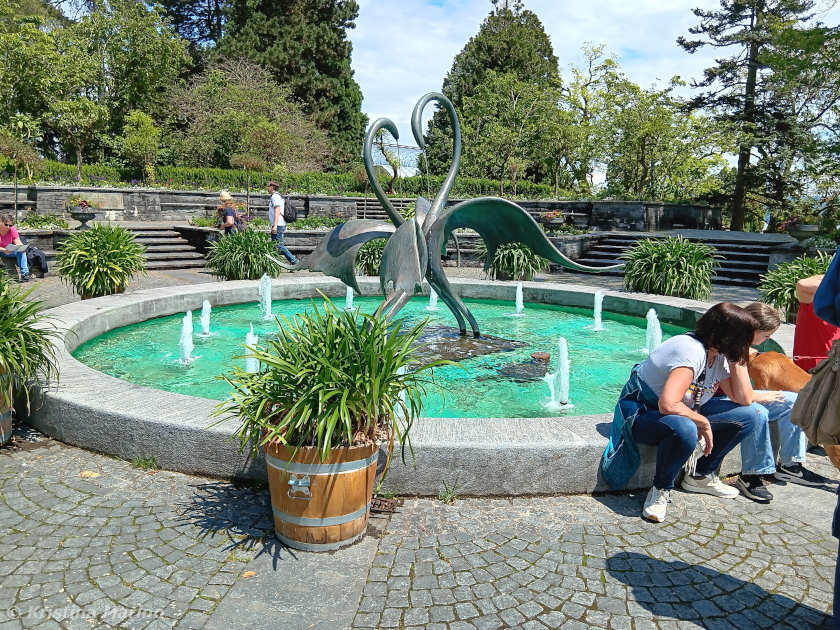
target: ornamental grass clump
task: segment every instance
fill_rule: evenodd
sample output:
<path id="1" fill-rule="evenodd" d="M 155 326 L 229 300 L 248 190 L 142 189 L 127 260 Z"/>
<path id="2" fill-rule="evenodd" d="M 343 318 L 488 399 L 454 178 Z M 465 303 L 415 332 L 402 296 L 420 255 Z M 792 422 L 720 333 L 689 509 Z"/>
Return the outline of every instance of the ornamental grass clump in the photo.
<path id="1" fill-rule="evenodd" d="M 490 278 L 495 279 L 506 279 L 526 281 L 532 280 L 535 274 L 549 269 L 548 261 L 534 253 L 531 249 L 520 243 L 503 244 L 497 248 L 488 268 L 487 263 L 487 251 L 485 243 L 481 240 L 477 248 L 478 259 L 485 267 Z"/>
<path id="2" fill-rule="evenodd" d="M 222 377 L 234 388 L 231 398 L 217 406 L 216 415 L 231 413 L 242 419 L 237 434 L 241 451 L 276 442 L 291 448 L 316 447 L 323 462 L 334 448 L 377 444 L 384 440 L 395 439 L 405 448 L 412 423 L 420 415 L 425 387 L 432 382 L 432 369 L 451 361 L 420 362 L 415 345 L 427 321 L 409 327 L 404 320 L 387 321 L 384 317 L 339 309 L 326 298 L 322 308 L 313 302 L 312 309 L 291 319 L 278 319 L 278 333 L 264 345 L 248 348 L 247 358 L 257 358 L 261 367 L 258 373 L 249 373 L 238 367 Z"/>
<path id="3" fill-rule="evenodd" d="M 237 232 L 224 236 L 210 244 L 208 253 L 206 257 L 207 265 L 213 274 L 228 280 L 234 280 L 259 279 L 264 273 L 271 277 L 278 275 L 282 269 L 278 261 L 279 253 L 268 233 L 248 229 L 241 232 Z"/>
<path id="4" fill-rule="evenodd" d="M 624 272 L 624 283 L 626 288 L 632 291 L 693 299 L 708 299 L 711 293 L 711 284 L 712 278 L 721 258 L 713 247 L 702 243 L 691 242 L 680 236 L 661 239 L 646 239 L 638 242 L 619 257 L 627 261 Z"/>
<path id="5" fill-rule="evenodd" d="M 98 297 L 123 292 L 131 280 L 139 274 L 145 274 L 145 249 L 135 241 L 134 235 L 121 227 L 100 224 L 83 231 L 75 231 L 58 245 L 59 251 L 57 269 L 63 281 L 73 287 L 74 291 L 83 299 Z"/>
<path id="6" fill-rule="evenodd" d="M 827 270 L 832 258 L 831 254 L 819 252 L 815 256 L 803 255 L 791 261 L 782 263 L 762 276 L 758 288 L 762 301 L 769 303 L 786 314 L 788 321 L 793 319 L 799 303 L 796 294 L 796 285 L 799 280 L 815 275 L 824 274 Z"/>
<path id="7" fill-rule="evenodd" d="M 29 404 L 29 388 L 35 382 L 48 380 L 57 374 L 55 340 L 58 332 L 48 317 L 42 313 L 43 302 L 27 298 L 32 290 L 24 291 L 12 285 L 4 278 L 0 276 L 0 410 L 11 408 L 17 395 L 23 394 L 28 408 Z"/>
<path id="8" fill-rule="evenodd" d="M 365 275 L 370 276 L 375 276 L 379 274 L 380 267 L 385 245 L 387 241 L 386 239 L 373 239 L 364 244 L 359 250 L 356 259 L 356 268 Z"/>

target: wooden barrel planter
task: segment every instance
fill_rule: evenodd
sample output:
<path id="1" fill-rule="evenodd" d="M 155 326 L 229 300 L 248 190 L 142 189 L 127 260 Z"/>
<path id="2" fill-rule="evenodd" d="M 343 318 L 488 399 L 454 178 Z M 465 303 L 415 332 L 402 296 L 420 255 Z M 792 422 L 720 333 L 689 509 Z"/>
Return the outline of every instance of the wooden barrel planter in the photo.
<path id="1" fill-rule="evenodd" d="M 366 529 L 374 485 L 378 453 L 378 446 L 333 448 L 326 461 L 320 462 L 316 447 L 303 447 L 291 458 L 292 451 L 283 445 L 269 444 L 264 447 L 275 530 L 278 539 L 288 546 L 307 551 L 331 551 L 351 544 L 362 538 Z"/>
<path id="2" fill-rule="evenodd" d="M 13 427 L 12 424 L 12 414 L 10 409 L 6 408 L 0 408 L 0 445 L 6 444 L 11 439 Z"/>

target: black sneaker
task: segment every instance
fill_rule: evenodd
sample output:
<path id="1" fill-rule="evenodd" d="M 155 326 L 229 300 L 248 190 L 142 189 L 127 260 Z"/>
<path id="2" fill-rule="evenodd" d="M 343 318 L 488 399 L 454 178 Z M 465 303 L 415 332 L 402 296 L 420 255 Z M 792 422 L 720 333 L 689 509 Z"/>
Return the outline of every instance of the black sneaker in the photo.
<path id="1" fill-rule="evenodd" d="M 838 483 L 833 480 L 808 470 L 803 467 L 801 463 L 795 463 L 788 465 L 779 465 L 774 476 L 776 479 L 807 486 L 823 486 Z"/>
<path id="2" fill-rule="evenodd" d="M 24 273 L 26 274 L 22 274 L 19 281 L 20 283 L 24 283 L 28 282 L 33 279 L 33 277 L 31 273 Z"/>
<path id="3" fill-rule="evenodd" d="M 740 474 L 736 480 L 735 485 L 743 495 L 750 499 L 760 503 L 768 503 L 774 498 L 769 490 L 765 487 L 762 479 L 760 475 L 746 475 Z"/>

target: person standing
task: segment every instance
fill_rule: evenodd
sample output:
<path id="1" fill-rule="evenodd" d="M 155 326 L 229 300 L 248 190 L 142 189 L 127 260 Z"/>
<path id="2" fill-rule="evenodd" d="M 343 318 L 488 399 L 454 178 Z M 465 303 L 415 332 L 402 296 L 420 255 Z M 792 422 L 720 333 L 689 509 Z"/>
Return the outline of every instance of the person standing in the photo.
<path id="1" fill-rule="evenodd" d="M 234 200 L 230 192 L 223 189 L 220 193 L 220 198 L 221 206 L 219 211 L 221 220 L 225 235 L 229 235 L 235 231 L 243 231 L 243 225 L 241 217 L 234 206 Z"/>
<path id="2" fill-rule="evenodd" d="M 17 266 L 20 268 L 20 282 L 25 283 L 32 279 L 28 266 L 27 256 L 25 251 L 9 251 L 7 248 L 11 245 L 22 247 L 23 243 L 20 238 L 19 234 L 13 224 L 13 219 L 10 215 L 4 214 L 0 216 L 0 255 L 9 258 L 15 258 Z"/>
<path id="3" fill-rule="evenodd" d="M 285 245 L 283 237 L 286 227 L 286 223 L 284 215 L 285 205 L 283 198 L 278 192 L 279 187 L 277 183 L 272 181 L 267 186 L 270 197 L 269 201 L 268 216 L 271 227 L 271 240 L 275 242 L 277 248 L 289 261 L 290 265 L 297 265 L 298 261 Z"/>

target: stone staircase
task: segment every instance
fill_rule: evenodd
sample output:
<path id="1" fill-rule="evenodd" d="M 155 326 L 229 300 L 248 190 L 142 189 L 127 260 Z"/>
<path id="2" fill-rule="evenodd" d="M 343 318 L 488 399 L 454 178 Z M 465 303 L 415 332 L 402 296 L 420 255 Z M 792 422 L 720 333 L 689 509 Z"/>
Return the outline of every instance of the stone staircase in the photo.
<path id="1" fill-rule="evenodd" d="M 170 226 L 147 225 L 149 226 L 135 226 L 126 228 L 135 236 L 136 242 L 144 246 L 146 250 L 146 270 L 167 270 L 191 268 L 204 268 L 206 259 L 192 245 Z"/>
<path id="2" fill-rule="evenodd" d="M 767 273 L 772 245 L 722 237 L 688 237 L 689 241 L 702 242 L 715 248 L 722 258 L 713 280 L 714 284 L 735 286 L 754 287 L 758 285 L 761 275 Z M 623 262 L 618 256 L 635 244 L 637 240 L 645 238 L 662 238 L 645 234 L 636 235 L 626 234 L 608 234 L 576 261 L 591 266 L 606 266 Z M 603 272 L 608 275 L 622 276 L 624 272 L 620 271 Z"/>

